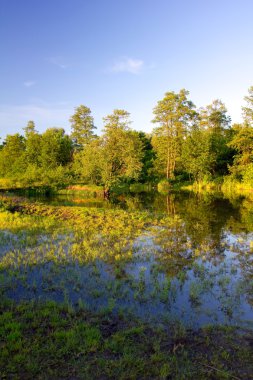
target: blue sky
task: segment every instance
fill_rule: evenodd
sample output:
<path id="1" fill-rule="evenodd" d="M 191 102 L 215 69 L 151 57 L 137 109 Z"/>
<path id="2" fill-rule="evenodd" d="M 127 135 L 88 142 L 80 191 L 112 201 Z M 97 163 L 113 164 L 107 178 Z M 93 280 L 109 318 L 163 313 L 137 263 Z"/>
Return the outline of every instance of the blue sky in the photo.
<path id="1" fill-rule="evenodd" d="M 78 105 L 83 104 L 91 108 L 98 130 L 102 129 L 102 118 L 117 108 L 123 108 L 131 113 L 132 127 L 139 130 L 150 132 L 153 126 L 151 122 L 153 108 L 166 91 L 179 91 L 182 87 L 190 91 L 190 98 L 198 107 L 210 104 L 212 100 L 219 98 L 225 103 L 233 122 L 241 121 L 241 107 L 244 103 L 243 99 L 253 82 L 253 21 L 253 0 L 183 0 L 179 1 L 161 0 L 0 0 L 0 47 L 1 51 L 0 68 L 0 136 L 4 137 L 8 133 L 21 132 L 28 120 L 34 120 L 40 133 L 50 126 L 64 127 L 70 133 L 69 119 Z"/>

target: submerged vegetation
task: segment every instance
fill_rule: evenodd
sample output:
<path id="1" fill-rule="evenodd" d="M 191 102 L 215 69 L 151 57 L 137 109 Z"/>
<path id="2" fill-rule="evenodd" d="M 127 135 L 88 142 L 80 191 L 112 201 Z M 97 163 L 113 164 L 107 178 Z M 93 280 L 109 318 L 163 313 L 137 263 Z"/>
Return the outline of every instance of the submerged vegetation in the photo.
<path id="1" fill-rule="evenodd" d="M 0 365 L 2 378 L 61 378 L 88 379 L 99 378 L 142 379 L 150 378 L 165 379 L 228 379 L 232 378 L 249 379 L 252 374 L 253 287 L 252 276 L 253 239 L 251 223 L 252 207 L 250 202 L 236 199 L 226 200 L 222 196 L 178 194 L 166 196 L 152 194 L 146 199 L 141 196 L 119 196 L 119 203 L 104 208 L 105 201 L 97 207 L 78 207 L 75 201 L 66 206 L 57 204 L 57 199 L 49 204 L 18 197 L 3 195 L 0 200 L 0 300 L 0 340 L 1 344 Z"/>

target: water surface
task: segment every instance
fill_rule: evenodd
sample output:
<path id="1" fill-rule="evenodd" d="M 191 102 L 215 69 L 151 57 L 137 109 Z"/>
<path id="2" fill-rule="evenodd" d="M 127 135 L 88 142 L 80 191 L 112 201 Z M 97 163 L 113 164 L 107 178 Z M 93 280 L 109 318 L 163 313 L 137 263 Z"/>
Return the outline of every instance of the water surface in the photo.
<path id="1" fill-rule="evenodd" d="M 133 254 L 130 260 L 113 261 L 100 259 L 99 254 L 84 263 L 77 262 L 71 255 L 72 249 L 76 243 L 74 235 L 52 237 L 41 234 L 31 245 L 25 231 L 20 231 L 18 235 L 6 230 L 1 231 L 0 263 L 7 262 L 5 258 L 9 253 L 15 263 L 15 255 L 37 256 L 33 265 L 14 264 L 7 268 L 2 264 L 0 276 L 1 294 L 17 301 L 53 299 L 60 302 L 67 302 L 73 307 L 86 307 L 95 311 L 107 309 L 116 313 L 132 313 L 148 321 L 165 324 L 174 321 L 179 321 L 193 328 L 212 323 L 236 325 L 253 329 L 253 204 L 251 200 L 243 197 L 230 199 L 221 194 L 212 195 L 208 194 L 177 193 L 166 196 L 155 193 L 116 196 L 109 201 L 96 198 L 89 199 L 79 196 L 59 196 L 52 198 L 39 198 L 40 202 L 53 205 L 106 209 L 122 209 L 132 211 L 148 212 L 159 217 L 170 215 L 172 222 L 168 225 L 151 226 L 139 234 L 129 246 L 121 249 L 131 250 Z M 53 246 L 56 254 L 61 251 L 67 257 L 62 261 L 54 262 L 44 259 Z"/>

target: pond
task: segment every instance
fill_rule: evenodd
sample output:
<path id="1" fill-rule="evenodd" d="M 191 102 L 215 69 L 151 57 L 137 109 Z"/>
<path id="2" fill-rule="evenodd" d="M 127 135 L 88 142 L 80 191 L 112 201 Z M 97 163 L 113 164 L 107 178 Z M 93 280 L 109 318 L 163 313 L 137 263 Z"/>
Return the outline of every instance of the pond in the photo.
<path id="1" fill-rule="evenodd" d="M 101 311 L 108 310 L 113 313 L 134 315 L 148 322 L 166 325 L 179 321 L 189 328 L 195 329 L 208 324 L 224 324 L 253 329 L 253 202 L 248 198 L 227 198 L 222 194 L 198 194 L 179 192 L 174 194 L 164 195 L 154 193 L 121 195 L 108 201 L 97 198 L 88 199 L 80 196 L 59 196 L 48 198 L 21 200 L 25 205 L 20 212 L 1 210 L 0 253 L 0 291 L 2 296 L 19 302 L 25 300 L 53 300 L 66 303 L 72 308 L 86 308 L 93 311 Z"/>

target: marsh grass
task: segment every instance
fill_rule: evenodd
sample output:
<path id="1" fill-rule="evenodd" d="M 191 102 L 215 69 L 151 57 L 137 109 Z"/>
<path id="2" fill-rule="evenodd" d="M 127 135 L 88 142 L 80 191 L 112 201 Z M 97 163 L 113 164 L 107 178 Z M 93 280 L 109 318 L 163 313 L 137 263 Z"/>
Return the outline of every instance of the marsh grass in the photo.
<path id="1" fill-rule="evenodd" d="M 0 328 L 1 346 L 0 365 L 2 378 L 12 378 L 68 379 L 72 377 L 79 379 L 110 379 L 114 378 L 129 379 L 140 379 L 153 378 L 162 379 L 169 376 L 174 379 L 218 379 L 232 378 L 249 379 L 252 372 L 252 360 L 249 336 L 247 332 L 238 334 L 237 329 L 222 327 L 207 327 L 196 332 L 187 329 L 180 323 L 170 324 L 169 328 L 149 326 L 134 318 L 127 319 L 114 316 L 108 308 L 103 314 L 94 314 L 84 310 L 83 304 L 76 313 L 67 306 L 50 301 L 45 303 L 22 303 L 18 306 L 10 303 L 1 304 Z"/>
<path id="2" fill-rule="evenodd" d="M 0 282 L 1 308 L 4 315 L 0 319 L 2 377 L 31 378 L 114 378 L 171 378 L 175 379 L 206 378 L 228 378 L 232 374 L 246 379 L 252 367 L 249 362 L 250 348 L 246 338 L 223 327 L 208 331 L 200 327 L 213 322 L 253 328 L 248 321 L 252 308 L 252 265 L 251 238 L 223 234 L 219 241 L 194 233 L 190 234 L 187 222 L 177 215 L 170 215 L 149 211 L 127 211 L 120 209 L 102 209 L 47 205 L 40 203 L 29 202 L 25 199 L 2 197 L 0 213 Z M 224 337 L 224 344 L 218 349 L 219 334 Z M 240 359 L 244 364 L 244 368 L 234 361 Z"/>

